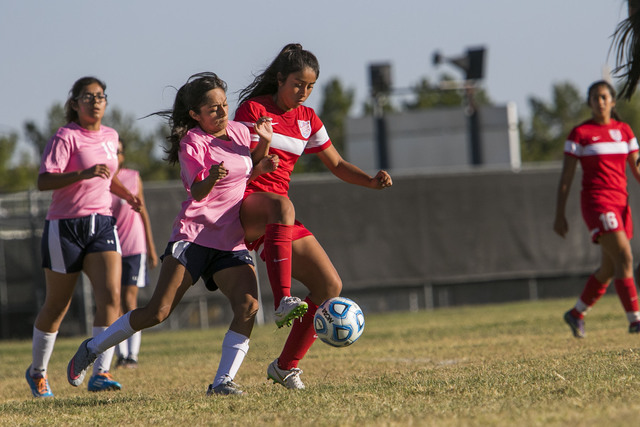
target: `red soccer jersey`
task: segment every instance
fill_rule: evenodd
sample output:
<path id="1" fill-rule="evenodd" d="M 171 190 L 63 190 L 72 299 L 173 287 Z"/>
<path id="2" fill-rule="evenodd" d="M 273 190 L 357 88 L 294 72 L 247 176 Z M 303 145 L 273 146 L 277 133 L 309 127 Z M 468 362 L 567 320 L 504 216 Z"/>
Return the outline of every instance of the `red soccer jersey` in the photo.
<path id="1" fill-rule="evenodd" d="M 269 192 L 286 196 L 289 188 L 290 176 L 299 157 L 304 153 L 316 153 L 322 151 L 332 144 L 323 124 L 313 109 L 305 106 L 300 106 L 284 113 L 274 102 L 272 96 L 266 95 L 248 100 L 241 105 L 236 112 L 234 120 L 245 124 L 251 132 L 252 148 L 258 143 L 259 138 L 252 127 L 261 116 L 272 117 L 273 134 L 269 153 L 279 155 L 279 166 L 275 171 L 260 176 L 247 185 L 245 195 L 254 192 Z"/>
<path id="2" fill-rule="evenodd" d="M 618 206 L 627 204 L 627 187 L 626 170 L 627 158 L 630 153 L 638 151 L 638 142 L 629 126 L 625 123 L 617 121 L 612 119 L 609 124 L 605 125 L 598 124 L 591 120 L 586 121 L 574 128 L 571 132 L 565 144 L 565 154 L 577 157 L 580 161 L 583 170 L 582 189 L 582 203 L 602 205 L 613 204 Z"/>

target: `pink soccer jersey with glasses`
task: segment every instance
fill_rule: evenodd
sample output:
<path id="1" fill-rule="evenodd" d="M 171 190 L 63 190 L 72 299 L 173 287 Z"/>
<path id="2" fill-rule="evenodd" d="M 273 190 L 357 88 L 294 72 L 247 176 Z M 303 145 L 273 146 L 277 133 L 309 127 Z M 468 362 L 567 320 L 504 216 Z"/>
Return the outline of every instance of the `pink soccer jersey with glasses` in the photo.
<path id="1" fill-rule="evenodd" d="M 112 176 L 116 173 L 118 165 L 117 154 L 118 135 L 115 130 L 102 125 L 98 131 L 89 131 L 72 122 L 60 128 L 54 136 L 48 141 L 43 154 L 39 173 L 62 173 L 78 171 L 87 169 L 97 164 L 104 164 L 108 166 Z M 62 188 L 53 191 L 52 200 L 47 216 L 48 220 L 83 217 L 94 213 L 104 215 L 111 215 L 111 197 L 110 190 L 111 180 L 100 177 L 94 177 L 89 179 L 82 180 Z"/>

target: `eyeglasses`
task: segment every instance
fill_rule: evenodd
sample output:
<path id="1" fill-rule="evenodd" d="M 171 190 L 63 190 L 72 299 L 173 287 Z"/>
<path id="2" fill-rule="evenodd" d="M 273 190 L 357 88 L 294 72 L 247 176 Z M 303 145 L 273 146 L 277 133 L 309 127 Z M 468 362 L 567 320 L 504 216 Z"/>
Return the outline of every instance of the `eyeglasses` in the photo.
<path id="1" fill-rule="evenodd" d="M 106 102 L 107 100 L 107 95 L 105 94 L 96 94 L 86 93 L 82 95 L 75 98 L 76 99 L 88 104 L 89 103 L 93 103 L 94 101 L 98 103 Z"/>

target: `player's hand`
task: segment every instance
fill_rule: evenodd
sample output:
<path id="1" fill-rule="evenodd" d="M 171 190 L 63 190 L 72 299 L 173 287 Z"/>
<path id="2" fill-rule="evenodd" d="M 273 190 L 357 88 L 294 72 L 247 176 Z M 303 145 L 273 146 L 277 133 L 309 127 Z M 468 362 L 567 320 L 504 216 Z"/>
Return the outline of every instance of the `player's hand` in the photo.
<path id="1" fill-rule="evenodd" d="M 96 177 L 100 177 L 104 179 L 109 179 L 111 174 L 109 167 L 105 164 L 97 164 L 93 166 L 82 171 L 81 175 L 83 179 L 88 179 Z"/>
<path id="2" fill-rule="evenodd" d="M 147 253 L 147 260 L 148 264 L 151 269 L 155 268 L 158 264 L 158 258 L 156 253 L 153 251 L 151 252 Z"/>
<path id="3" fill-rule="evenodd" d="M 209 178 L 214 180 L 214 182 L 217 182 L 222 179 L 228 175 L 228 171 L 229 170 L 224 167 L 224 161 L 219 164 L 212 165 L 209 171 Z"/>
<path id="4" fill-rule="evenodd" d="M 260 138 L 264 139 L 270 142 L 272 137 L 273 132 L 272 123 L 272 117 L 261 116 L 254 125 L 254 129 Z"/>
<path id="5" fill-rule="evenodd" d="M 142 201 L 136 196 L 132 194 L 129 195 L 126 200 L 127 202 L 131 207 L 134 211 L 139 212 L 142 208 Z"/>
<path id="6" fill-rule="evenodd" d="M 568 222 L 567 222 L 565 217 L 563 216 L 556 216 L 556 218 L 554 224 L 554 231 L 559 235 L 564 238 L 566 235 L 569 229 Z"/>
<path id="7" fill-rule="evenodd" d="M 374 184 L 374 188 L 377 189 L 384 189 L 389 187 L 393 185 L 393 184 L 392 180 L 390 176 L 385 170 L 380 170 L 372 180 Z"/>
<path id="8" fill-rule="evenodd" d="M 269 173 L 275 171 L 279 164 L 279 159 L 278 155 L 274 154 L 269 154 L 261 159 L 256 168 L 259 174 Z"/>

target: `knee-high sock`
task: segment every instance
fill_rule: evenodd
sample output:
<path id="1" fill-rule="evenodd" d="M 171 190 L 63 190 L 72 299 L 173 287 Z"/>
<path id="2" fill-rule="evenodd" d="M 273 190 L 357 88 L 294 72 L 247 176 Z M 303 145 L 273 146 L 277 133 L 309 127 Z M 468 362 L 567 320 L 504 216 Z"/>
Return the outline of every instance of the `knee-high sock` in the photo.
<path id="1" fill-rule="evenodd" d="M 572 311 L 572 316 L 579 318 L 583 318 L 590 308 L 605 294 L 609 284 L 609 282 L 601 283 L 596 279 L 594 275 L 591 275 L 587 281 L 580 297 L 576 303 L 575 307 Z"/>
<path id="2" fill-rule="evenodd" d="M 617 293 L 627 315 L 629 322 L 632 323 L 640 321 L 640 317 L 637 291 L 634 279 L 632 278 L 626 278 L 622 279 L 615 279 L 614 283 Z"/>
<path id="3" fill-rule="evenodd" d="M 271 287 L 274 298 L 274 303 L 276 310 L 279 305 L 281 298 L 287 296 L 291 296 L 291 275 L 292 237 L 293 225 L 275 224 L 267 224 L 265 230 L 264 249 L 265 261 Z"/>
<path id="4" fill-rule="evenodd" d="M 56 338 L 58 333 L 57 331 L 52 333 L 40 331 L 34 326 L 33 330 L 32 345 L 32 365 L 30 374 L 33 375 L 37 373 L 45 373 L 47 369 L 50 358 L 52 354 Z"/>
<path id="5" fill-rule="evenodd" d="M 137 331 L 137 332 L 127 339 L 128 347 L 128 357 L 132 359 L 137 361 L 140 348 L 141 344 L 141 331 Z"/>
<path id="6" fill-rule="evenodd" d="M 249 348 L 249 338 L 243 335 L 230 330 L 225 335 L 222 345 L 222 351 L 221 358 L 216 375 L 213 382 L 213 386 L 215 387 L 224 382 L 227 376 L 228 377 L 233 380 L 238 371 Z"/>
<path id="7" fill-rule="evenodd" d="M 93 365 L 93 375 L 101 373 L 109 372 L 115 348 L 112 346 L 107 349 L 98 355 Z M 109 328 L 105 326 L 93 326 L 93 335 L 94 337 L 99 335 Z"/>
<path id="8" fill-rule="evenodd" d="M 115 353 L 118 358 L 128 358 L 129 356 L 128 344 L 128 340 L 126 340 L 119 343 L 115 346 Z"/>
<path id="9" fill-rule="evenodd" d="M 299 362 L 306 354 L 316 339 L 314 324 L 314 317 L 318 306 L 311 301 L 308 296 L 305 300 L 308 305 L 308 310 L 301 320 L 294 321 L 293 326 L 278 360 L 279 368 L 288 370 L 297 367 Z"/>
<path id="10" fill-rule="evenodd" d="M 89 350 L 97 354 L 101 353 L 110 348 L 127 339 L 136 332 L 130 325 L 129 318 L 131 312 L 128 312 L 115 321 L 114 323 L 101 333 L 93 337 L 93 338 L 88 344 Z"/>

